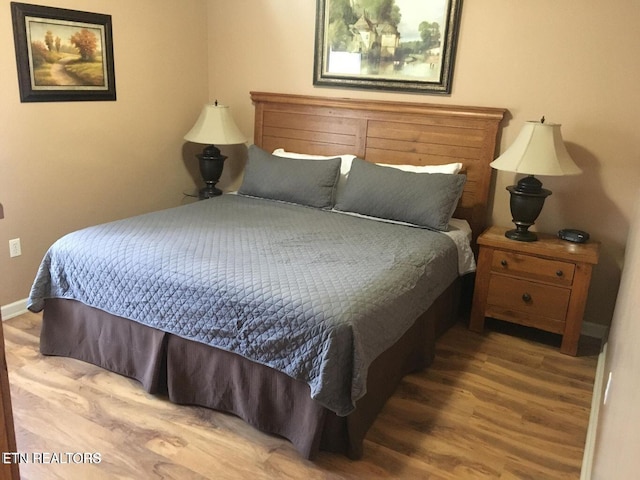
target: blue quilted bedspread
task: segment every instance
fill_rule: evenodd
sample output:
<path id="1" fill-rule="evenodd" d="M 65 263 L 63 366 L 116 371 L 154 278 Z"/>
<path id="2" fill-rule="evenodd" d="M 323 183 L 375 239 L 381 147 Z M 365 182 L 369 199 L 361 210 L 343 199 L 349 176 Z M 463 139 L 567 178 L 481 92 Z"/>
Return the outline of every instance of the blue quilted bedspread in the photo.
<path id="1" fill-rule="evenodd" d="M 72 298 L 85 304 L 158 329 L 239 354 L 310 384 L 312 397 L 339 415 L 347 415 L 366 392 L 367 369 L 371 362 L 405 333 L 414 321 L 457 276 L 457 251 L 452 241 L 443 234 L 284 203 L 234 195 L 224 195 L 217 198 L 80 230 L 61 238 L 49 249 L 40 267 L 30 295 L 29 308 L 33 311 L 43 310 L 45 298 Z"/>

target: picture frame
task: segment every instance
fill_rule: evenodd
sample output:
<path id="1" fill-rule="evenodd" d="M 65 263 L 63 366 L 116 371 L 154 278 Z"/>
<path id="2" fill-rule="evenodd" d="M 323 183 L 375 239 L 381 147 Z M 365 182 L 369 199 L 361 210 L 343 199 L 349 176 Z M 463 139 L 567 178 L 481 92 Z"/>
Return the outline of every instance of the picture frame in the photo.
<path id="1" fill-rule="evenodd" d="M 431 94 L 451 94 L 452 80 L 462 4 L 462 0 L 360 0 L 357 4 L 349 0 L 317 0 L 314 72 L 314 85 L 350 88 L 374 89 Z"/>
<path id="2" fill-rule="evenodd" d="M 94 101 L 116 101 L 116 94 L 111 15 L 11 2 L 11 8 L 20 98 L 21 102 Z"/>

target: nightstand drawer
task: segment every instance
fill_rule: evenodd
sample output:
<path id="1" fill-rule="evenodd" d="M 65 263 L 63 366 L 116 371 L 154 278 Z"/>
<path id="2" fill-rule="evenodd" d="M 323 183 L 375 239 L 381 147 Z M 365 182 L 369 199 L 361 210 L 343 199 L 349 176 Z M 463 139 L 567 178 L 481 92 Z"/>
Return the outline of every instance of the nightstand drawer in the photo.
<path id="1" fill-rule="evenodd" d="M 487 298 L 487 305 L 497 305 L 504 309 L 513 311 L 515 315 L 519 312 L 532 316 L 539 316 L 560 321 L 565 320 L 569 303 L 571 291 L 565 288 L 521 280 L 499 275 L 491 275 Z"/>
<path id="2" fill-rule="evenodd" d="M 575 271 L 575 265 L 571 263 L 547 259 L 505 251 L 494 250 L 491 268 L 493 272 L 514 275 L 523 278 L 528 278 L 566 286 L 572 285 Z"/>

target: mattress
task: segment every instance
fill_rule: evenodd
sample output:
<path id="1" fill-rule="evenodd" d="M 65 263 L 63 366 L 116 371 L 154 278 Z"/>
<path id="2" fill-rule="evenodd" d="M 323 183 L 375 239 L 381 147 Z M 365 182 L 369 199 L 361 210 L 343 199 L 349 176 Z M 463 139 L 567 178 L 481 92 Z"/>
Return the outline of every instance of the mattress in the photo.
<path id="1" fill-rule="evenodd" d="M 47 298 L 70 299 L 153 328 L 237 354 L 309 384 L 312 398 L 338 415 L 348 415 L 366 392 L 368 367 L 376 357 L 395 343 L 458 275 L 458 253 L 454 241 L 442 233 L 401 225 L 394 225 L 291 204 L 235 195 L 224 195 L 217 198 L 84 229 L 61 238 L 49 249 L 40 267 L 29 300 L 30 310 L 41 311 Z"/>

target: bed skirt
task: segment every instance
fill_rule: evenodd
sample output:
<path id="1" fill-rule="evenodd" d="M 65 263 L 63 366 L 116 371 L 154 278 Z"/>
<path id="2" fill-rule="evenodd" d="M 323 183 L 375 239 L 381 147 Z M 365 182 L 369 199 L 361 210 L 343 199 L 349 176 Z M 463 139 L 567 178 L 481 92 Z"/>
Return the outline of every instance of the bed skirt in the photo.
<path id="1" fill-rule="evenodd" d="M 73 300 L 48 299 L 45 304 L 41 334 L 40 350 L 42 354 L 70 357 L 90 363 L 139 381 L 147 392 L 154 394 L 166 394 L 173 403 L 196 405 L 234 414 L 261 431 L 287 438 L 305 458 L 312 459 L 319 450 L 342 453 L 354 459 L 362 458 L 363 441 L 368 429 L 405 374 L 427 367 L 433 361 L 436 337 L 457 319 L 459 300 L 459 282 L 454 282 L 414 324 L 399 341 L 384 352 L 372 364 L 369 370 L 366 395 L 357 402 L 355 411 L 345 417 L 338 416 L 311 399 L 309 386 L 273 369 L 232 353 L 166 333 L 124 318 L 111 315 Z"/>

